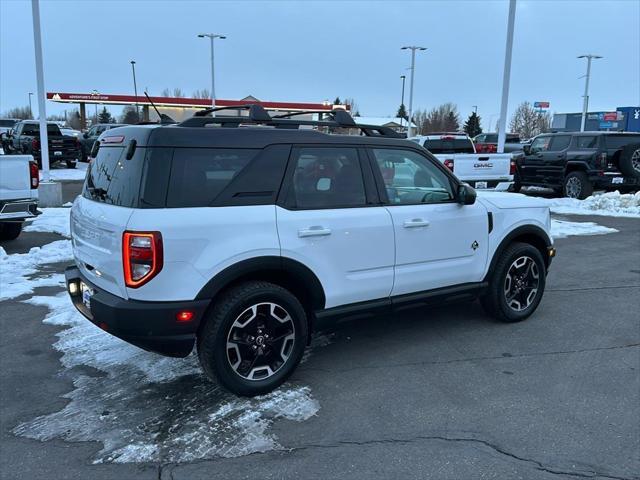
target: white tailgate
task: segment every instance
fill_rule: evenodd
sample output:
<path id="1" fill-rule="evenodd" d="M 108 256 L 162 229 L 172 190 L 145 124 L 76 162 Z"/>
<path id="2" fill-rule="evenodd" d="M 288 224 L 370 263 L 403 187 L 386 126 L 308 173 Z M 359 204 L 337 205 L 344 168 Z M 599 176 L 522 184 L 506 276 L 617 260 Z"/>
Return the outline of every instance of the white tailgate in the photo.
<path id="1" fill-rule="evenodd" d="M 98 287 L 122 298 L 127 298 L 124 282 L 122 259 L 122 236 L 133 210 L 129 208 L 115 206 L 93 201 L 80 196 L 75 201 L 71 210 L 71 229 L 74 257 L 78 266 L 87 279 Z"/>
<path id="2" fill-rule="evenodd" d="M 9 200 L 26 199 L 31 198 L 32 194 L 30 186 L 30 168 L 29 163 L 33 158 L 29 155 L 2 155 L 0 158 L 0 200 Z"/>
<path id="3" fill-rule="evenodd" d="M 448 159 L 454 159 L 454 173 L 461 181 L 492 180 L 500 180 L 509 181 L 513 178 L 509 175 L 510 170 L 511 154 L 439 154 L 435 156 L 442 162 Z"/>

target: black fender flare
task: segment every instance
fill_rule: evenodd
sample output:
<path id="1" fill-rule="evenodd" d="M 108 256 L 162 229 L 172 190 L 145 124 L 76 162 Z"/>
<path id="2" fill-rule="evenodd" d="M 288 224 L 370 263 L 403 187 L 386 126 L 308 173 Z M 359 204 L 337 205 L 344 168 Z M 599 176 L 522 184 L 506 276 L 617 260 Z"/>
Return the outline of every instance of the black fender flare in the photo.
<path id="1" fill-rule="evenodd" d="M 240 261 L 227 267 L 218 273 L 205 284 L 196 296 L 196 300 L 205 299 L 212 299 L 224 289 L 230 285 L 245 278 L 256 278 L 265 279 L 282 277 L 295 282 L 296 289 L 303 289 L 313 310 L 319 310 L 324 308 L 326 299 L 323 287 L 316 275 L 308 267 L 297 261 L 286 257 L 274 256 L 261 256 Z"/>
<path id="2" fill-rule="evenodd" d="M 546 267 L 549 268 L 550 260 L 547 249 L 553 245 L 550 238 L 545 230 L 535 225 L 524 225 L 515 228 L 506 235 L 499 244 L 495 251 L 491 260 L 489 268 L 485 276 L 484 281 L 489 281 L 493 273 L 495 265 L 507 246 L 517 239 L 522 237 L 523 241 L 535 239 L 534 246 L 539 249 L 545 261 Z"/>

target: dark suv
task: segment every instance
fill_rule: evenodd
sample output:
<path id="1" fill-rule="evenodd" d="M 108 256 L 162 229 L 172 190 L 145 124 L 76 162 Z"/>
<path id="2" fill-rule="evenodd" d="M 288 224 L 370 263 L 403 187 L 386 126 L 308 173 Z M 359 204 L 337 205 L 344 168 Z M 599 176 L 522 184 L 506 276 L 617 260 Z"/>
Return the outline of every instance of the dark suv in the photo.
<path id="1" fill-rule="evenodd" d="M 524 147 L 524 155 L 516 160 L 517 169 L 514 188 L 517 192 L 523 186 L 539 186 L 551 188 L 568 197 L 583 199 L 591 195 L 594 189 L 633 191 L 640 189 L 640 133 L 588 132 L 568 133 L 543 134 L 534 138 L 531 144 Z"/>

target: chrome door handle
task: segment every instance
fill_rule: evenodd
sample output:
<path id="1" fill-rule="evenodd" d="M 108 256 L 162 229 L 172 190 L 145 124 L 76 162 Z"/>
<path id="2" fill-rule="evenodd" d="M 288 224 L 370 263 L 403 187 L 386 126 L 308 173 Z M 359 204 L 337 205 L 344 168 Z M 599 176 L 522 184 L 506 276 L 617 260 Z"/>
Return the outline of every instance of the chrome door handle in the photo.
<path id="1" fill-rule="evenodd" d="M 426 227 L 430 225 L 430 222 L 426 220 L 419 218 L 414 219 L 405 221 L 403 225 L 405 229 L 406 228 L 411 228 Z"/>
<path id="2" fill-rule="evenodd" d="M 301 239 L 303 237 L 318 236 L 326 236 L 331 234 L 331 230 L 327 228 L 320 226 L 313 226 L 306 229 L 302 229 L 298 230 L 298 235 Z"/>

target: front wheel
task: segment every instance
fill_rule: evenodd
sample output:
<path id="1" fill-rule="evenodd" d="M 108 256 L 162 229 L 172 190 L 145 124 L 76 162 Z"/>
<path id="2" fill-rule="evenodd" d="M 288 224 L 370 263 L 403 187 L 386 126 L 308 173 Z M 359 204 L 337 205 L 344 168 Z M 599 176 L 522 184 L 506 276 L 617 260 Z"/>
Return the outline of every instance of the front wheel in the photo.
<path id="1" fill-rule="evenodd" d="M 207 377 L 218 382 L 232 392 L 239 395 L 252 396 L 266 393 L 280 386 L 293 372 L 302 358 L 308 334 L 308 324 L 305 310 L 296 297 L 280 286 L 262 281 L 250 281 L 236 286 L 224 293 L 214 305 L 198 338 L 198 355 L 200 363 Z"/>
<path id="2" fill-rule="evenodd" d="M 589 180 L 585 172 L 579 171 L 575 171 L 570 173 L 565 177 L 563 185 L 563 192 L 566 197 L 579 199 L 581 200 L 590 196 L 593 192 L 593 185 Z"/>
<path id="3" fill-rule="evenodd" d="M 505 322 L 517 322 L 526 319 L 537 309 L 544 292 L 546 281 L 546 267 L 542 256 L 538 249 L 529 244 L 517 242 L 508 246 L 501 256 L 496 264 L 490 279 L 488 290 L 480 300 L 485 311 L 499 320 Z"/>

